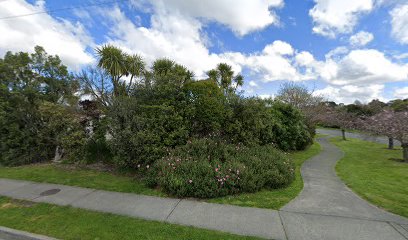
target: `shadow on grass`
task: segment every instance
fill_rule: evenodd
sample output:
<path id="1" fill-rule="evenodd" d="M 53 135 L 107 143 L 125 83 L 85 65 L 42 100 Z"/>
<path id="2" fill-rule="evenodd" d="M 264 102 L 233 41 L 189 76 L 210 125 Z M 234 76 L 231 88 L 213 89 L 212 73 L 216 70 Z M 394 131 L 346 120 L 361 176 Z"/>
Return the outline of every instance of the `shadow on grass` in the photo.
<path id="1" fill-rule="evenodd" d="M 402 159 L 398 158 L 389 158 L 388 160 L 396 162 L 405 163 L 407 163 L 408 165 L 408 162 L 406 162 Z"/>

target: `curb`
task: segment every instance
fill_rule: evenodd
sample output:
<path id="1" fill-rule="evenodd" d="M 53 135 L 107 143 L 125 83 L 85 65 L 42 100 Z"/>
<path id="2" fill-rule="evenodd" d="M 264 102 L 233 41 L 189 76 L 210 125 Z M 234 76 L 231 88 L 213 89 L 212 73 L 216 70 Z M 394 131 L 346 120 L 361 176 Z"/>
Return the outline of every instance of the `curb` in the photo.
<path id="1" fill-rule="evenodd" d="M 35 234 L 18 230 L 12 229 L 5 227 L 0 226 L 0 239 L 3 240 L 57 240 L 57 239 L 45 236 Z"/>

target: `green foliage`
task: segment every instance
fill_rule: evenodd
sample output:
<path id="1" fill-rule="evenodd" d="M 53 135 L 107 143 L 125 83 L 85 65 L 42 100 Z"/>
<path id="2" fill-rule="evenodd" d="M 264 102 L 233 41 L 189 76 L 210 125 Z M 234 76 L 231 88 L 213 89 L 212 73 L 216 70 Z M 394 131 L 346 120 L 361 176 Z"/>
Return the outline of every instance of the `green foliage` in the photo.
<path id="1" fill-rule="evenodd" d="M 270 146 L 246 147 L 242 145 L 232 145 L 220 140 L 205 139 L 195 139 L 183 146 L 176 147 L 174 150 L 169 151 L 168 155 L 157 162 L 155 166 L 156 170 L 149 173 L 157 174 L 157 183 L 163 190 L 172 195 L 180 197 L 190 197 L 209 198 L 222 196 L 244 192 L 255 192 L 265 187 L 272 188 L 277 188 L 285 186 L 294 180 L 294 168 L 292 162 L 287 159 L 281 152 Z"/>
<path id="2" fill-rule="evenodd" d="M 171 147 L 184 144 L 188 136 L 188 132 L 183 119 L 175 110 L 172 106 L 158 105 L 140 105 L 136 99 L 125 97 L 116 99 L 108 115 L 111 120 L 111 130 L 112 138 L 110 141 L 111 148 L 115 156 L 115 161 L 119 166 L 136 168 L 139 164 L 145 166 L 153 163 L 162 157 L 165 152 L 165 147 Z"/>
<path id="3" fill-rule="evenodd" d="M 408 110 L 408 99 L 400 100 L 402 99 L 399 99 L 391 101 L 391 108 L 395 111 L 403 111 Z"/>
<path id="4" fill-rule="evenodd" d="M 286 151 L 289 150 L 303 150 L 311 143 L 313 139 L 309 130 L 307 126 L 305 125 L 304 118 L 300 112 L 300 111 L 289 105 L 279 102 L 274 102 L 271 107 L 273 115 L 278 119 L 277 124 L 273 130 L 274 136 L 274 140 L 277 146 L 281 149 Z"/>
<path id="5" fill-rule="evenodd" d="M 303 116 L 299 110 L 288 104 L 277 101 L 264 100 L 256 98 L 235 98 L 230 101 L 233 113 L 226 124 L 225 130 L 228 139 L 236 143 L 241 142 L 247 145 L 259 145 L 274 144 L 279 148 L 286 151 L 291 150 L 301 150 L 306 148 L 312 141 L 312 137 L 306 124 Z"/>
<path id="6" fill-rule="evenodd" d="M 186 84 L 184 88 L 187 97 L 188 107 L 186 112 L 185 110 L 185 117 L 190 122 L 191 135 L 204 136 L 214 132 L 220 132 L 229 112 L 226 103 L 226 99 L 222 91 L 213 80 L 203 80 Z"/>
<path id="7" fill-rule="evenodd" d="M 243 143 L 246 145 L 262 145 L 274 143 L 274 138 L 273 129 L 276 124 L 277 119 L 271 114 L 270 107 L 266 101 L 256 98 L 244 98 L 236 97 L 230 99 L 230 105 L 232 112 L 227 121 L 225 127 L 225 133 L 228 139 L 235 143 Z"/>
<path id="8" fill-rule="evenodd" d="M 264 187 L 277 188 L 287 185 L 293 178 L 293 168 L 279 150 L 273 149 L 273 145 L 283 150 L 303 150 L 311 141 L 311 137 L 301 113 L 290 105 L 257 98 L 246 98 L 235 93 L 238 87 L 243 84 L 243 76 L 234 73 L 231 66 L 222 63 L 208 73 L 209 79 L 195 82 L 191 71 L 169 59 L 157 59 L 148 70 L 140 56 L 127 54 L 117 47 L 107 45 L 95 50 L 99 57 L 98 68 L 86 70 L 79 76 L 80 84 L 73 77 L 57 56 L 48 56 L 42 47 L 36 47 L 34 54 L 20 53 L 15 54 L 9 53 L 0 61 L 0 164 L 15 165 L 51 160 L 57 147 L 63 149 L 65 159 L 72 162 L 90 163 L 98 161 L 108 162 L 129 169 L 142 169 L 141 173 L 150 185 L 158 184 L 169 193 L 179 196 L 214 197 L 243 192 L 254 192 Z M 79 102 L 75 95 L 79 90 L 92 96 L 96 100 Z M 186 144 L 187 139 L 196 139 L 191 143 Z M 175 169 L 172 164 L 178 164 Z"/>
<path id="9" fill-rule="evenodd" d="M 18 53 L 14 54 L 9 52 L 5 55 L 4 59 L 0 59 L 0 150 L 0 164 L 7 165 L 17 165 L 50 160 L 54 152 L 56 144 L 56 135 L 61 130 L 51 120 L 52 116 L 43 111 L 43 106 L 48 105 L 56 106 L 62 103 L 74 102 L 75 98 L 72 94 L 78 86 L 58 57 L 59 56 L 48 56 L 42 47 L 35 47 L 35 53 L 30 55 L 26 53 Z"/>

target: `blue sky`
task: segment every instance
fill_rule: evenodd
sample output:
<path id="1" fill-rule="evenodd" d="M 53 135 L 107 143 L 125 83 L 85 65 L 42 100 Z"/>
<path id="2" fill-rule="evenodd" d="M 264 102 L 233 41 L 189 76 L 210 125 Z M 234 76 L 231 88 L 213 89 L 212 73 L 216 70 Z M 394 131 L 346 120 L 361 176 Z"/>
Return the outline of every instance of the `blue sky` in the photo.
<path id="1" fill-rule="evenodd" d="M 148 64 L 155 59 L 165 57 L 173 59 L 194 71 L 198 79 L 205 77 L 205 72 L 220 62 L 226 62 L 233 66 L 234 70 L 243 74 L 246 80 L 243 89 L 246 95 L 273 96 L 284 81 L 295 81 L 305 85 L 317 94 L 338 102 L 350 103 L 359 100 L 365 102 L 375 99 L 386 101 L 396 98 L 408 98 L 408 0 L 221 0 L 117 0 L 68 0 L 48 1 L 2 0 L 0 4 L 0 18 L 50 10 L 73 7 L 74 9 L 0 20 L 0 54 L 10 51 L 31 51 L 35 45 L 43 45 L 49 53 L 59 55 L 73 72 L 95 62 L 93 48 L 107 43 L 117 45 L 126 51 L 142 55 Z M 84 6 L 101 2 L 105 4 L 89 7 Z"/>

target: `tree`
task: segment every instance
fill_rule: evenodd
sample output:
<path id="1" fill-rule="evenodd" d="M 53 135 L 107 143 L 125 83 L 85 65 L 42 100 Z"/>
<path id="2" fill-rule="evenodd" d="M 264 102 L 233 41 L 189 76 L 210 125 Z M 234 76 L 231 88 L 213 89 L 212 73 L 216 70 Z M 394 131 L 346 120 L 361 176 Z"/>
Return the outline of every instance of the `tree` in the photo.
<path id="1" fill-rule="evenodd" d="M 322 102 L 323 98 L 319 96 L 314 95 L 313 91 L 310 91 L 306 86 L 292 82 L 288 82 L 283 84 L 279 90 L 276 99 L 283 102 L 288 104 L 300 110 L 303 114 L 305 116 L 307 125 L 311 134 L 315 134 L 315 127 L 319 120 L 320 115 L 325 113 L 328 107 Z"/>
<path id="2" fill-rule="evenodd" d="M 403 149 L 403 157 L 404 161 L 408 163 L 408 111 L 401 111 L 399 112 L 391 110 L 386 110 L 369 118 L 366 122 L 367 130 L 380 135 L 384 135 L 397 140 L 401 142 L 401 146 Z"/>
<path id="3" fill-rule="evenodd" d="M 289 104 L 299 109 L 303 109 L 307 107 L 319 105 L 322 101 L 322 97 L 318 96 L 314 96 L 312 91 L 309 91 L 309 90 L 306 86 L 292 82 L 288 82 L 281 85 L 281 87 L 278 92 L 276 99 L 288 104 Z"/>
<path id="4" fill-rule="evenodd" d="M 136 55 L 131 55 L 124 53 L 121 49 L 111 45 L 105 45 L 100 48 L 96 48 L 96 52 L 99 57 L 98 66 L 106 71 L 110 75 L 113 87 L 113 96 L 128 95 L 132 88 L 133 84 L 134 78 L 142 77 L 144 73 L 145 69 L 145 64 L 140 56 Z M 124 77 L 130 77 L 129 81 L 122 78 Z"/>
<path id="5" fill-rule="evenodd" d="M 0 158 L 0 163 L 6 165 L 16 165 L 28 163 L 38 162 L 51 159 L 58 142 L 58 138 L 62 130 L 70 129 L 67 126 L 56 129 L 48 110 L 45 106 L 58 106 L 65 111 L 73 105 L 77 99 L 73 94 L 78 91 L 79 85 L 72 75 L 68 73 L 67 67 L 62 64 L 58 56 L 49 56 L 42 47 L 36 46 L 34 54 L 22 53 L 14 53 L 8 52 L 0 62 Z M 71 116 L 66 116 L 56 121 L 60 124 Z"/>
<path id="6" fill-rule="evenodd" d="M 111 79 L 109 74 L 103 69 L 96 67 L 89 67 L 81 71 L 77 76 L 81 84 L 83 95 L 90 95 L 93 101 L 97 102 L 102 106 L 106 107 L 110 106 L 112 102 L 113 92 L 113 87 Z"/>
<path id="7" fill-rule="evenodd" d="M 328 109 L 325 113 L 318 116 L 320 118 L 318 119 L 319 123 L 322 123 L 326 126 L 339 127 L 342 133 L 342 139 L 346 141 L 346 129 L 355 129 L 361 126 L 361 119 L 356 116 L 355 114 L 347 112 L 342 109 Z"/>
<path id="8" fill-rule="evenodd" d="M 213 80 L 217 83 L 219 87 L 223 89 L 225 94 L 231 93 L 235 93 L 238 87 L 242 86 L 244 82 L 244 80 L 243 76 L 239 74 L 235 75 L 234 76 L 234 71 L 233 71 L 231 66 L 225 63 L 219 63 L 216 68 L 211 70 L 207 72 L 209 79 Z"/>

